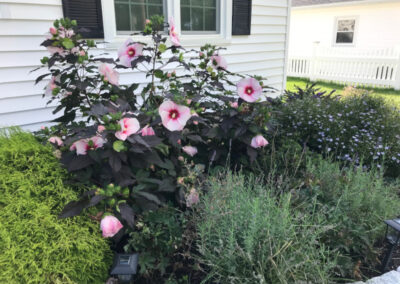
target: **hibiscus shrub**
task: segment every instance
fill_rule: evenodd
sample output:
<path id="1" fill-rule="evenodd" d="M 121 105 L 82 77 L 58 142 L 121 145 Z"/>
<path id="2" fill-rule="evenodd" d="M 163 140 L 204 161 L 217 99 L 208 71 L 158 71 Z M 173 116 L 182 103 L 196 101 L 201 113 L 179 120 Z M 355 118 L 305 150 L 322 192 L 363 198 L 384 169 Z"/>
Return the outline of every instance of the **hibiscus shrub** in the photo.
<path id="1" fill-rule="evenodd" d="M 102 225 L 104 236 L 112 236 L 121 231 L 135 229 L 134 216 L 167 204 L 183 207 L 192 205 L 198 201 L 199 193 L 196 188 L 204 169 L 215 165 L 249 167 L 257 157 L 259 149 L 269 144 L 266 139 L 269 117 L 269 104 L 261 97 L 272 89 L 263 84 L 263 77 L 247 77 L 227 71 L 227 61 L 220 54 L 221 49 L 208 44 L 197 50 L 189 50 L 181 47 L 172 19 L 168 25 L 161 16 L 155 16 L 146 22 L 145 30 L 139 35 L 150 37 L 152 43 L 146 44 L 128 39 L 118 50 L 118 59 L 92 56 L 90 50 L 96 46 L 93 41 L 80 39 L 75 21 L 64 19 L 55 21 L 48 38 L 41 44 L 49 50 L 51 56 L 42 59 L 43 67 L 47 67 L 49 72 L 39 77 L 37 81 L 52 76 L 45 92 L 51 96 L 50 101 L 57 101 L 58 105 L 54 112 L 62 115 L 54 121 L 60 124 L 37 133 L 43 138 L 53 136 L 48 140 L 60 150 L 62 162 L 69 171 L 73 173 L 74 181 L 90 187 L 79 201 L 69 203 L 62 212 L 61 217 L 77 216 L 83 209 L 94 206 L 104 211 L 117 217 L 118 221 L 110 220 Z M 145 74 L 149 82 L 140 89 L 138 84 L 120 85 L 118 69 L 136 70 Z M 167 46 L 168 38 L 163 32 L 168 27 L 171 46 Z"/>

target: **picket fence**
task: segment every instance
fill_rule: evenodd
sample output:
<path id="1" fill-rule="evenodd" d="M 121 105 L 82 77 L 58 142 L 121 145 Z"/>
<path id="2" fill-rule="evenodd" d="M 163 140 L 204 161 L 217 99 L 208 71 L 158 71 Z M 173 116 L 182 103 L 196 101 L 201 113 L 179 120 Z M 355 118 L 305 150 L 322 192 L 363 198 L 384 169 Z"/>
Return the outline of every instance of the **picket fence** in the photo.
<path id="1" fill-rule="evenodd" d="M 374 49 L 363 49 L 340 48 L 324 47 L 316 45 L 312 56 L 293 56 L 289 55 L 288 70 L 288 76 L 308 78 L 312 81 L 319 80 L 329 81 L 357 86 L 382 87 L 400 90 L 400 48 Z"/>

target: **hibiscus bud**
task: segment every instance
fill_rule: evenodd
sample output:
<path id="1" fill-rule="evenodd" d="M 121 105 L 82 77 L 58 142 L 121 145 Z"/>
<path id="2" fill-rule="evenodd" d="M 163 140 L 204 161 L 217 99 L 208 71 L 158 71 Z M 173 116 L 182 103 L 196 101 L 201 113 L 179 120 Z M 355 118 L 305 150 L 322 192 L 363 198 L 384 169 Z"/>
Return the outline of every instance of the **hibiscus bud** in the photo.
<path id="1" fill-rule="evenodd" d="M 198 125 L 200 123 L 197 121 L 193 121 L 194 126 L 195 125 Z"/>
<path id="2" fill-rule="evenodd" d="M 198 151 L 196 147 L 190 146 L 186 146 L 181 149 L 187 154 L 192 157 L 197 154 Z"/>
<path id="3" fill-rule="evenodd" d="M 57 33 L 57 29 L 54 27 L 50 27 L 49 31 L 52 35 L 56 35 Z"/>
<path id="4" fill-rule="evenodd" d="M 184 178 L 183 177 L 179 177 L 177 180 L 177 181 L 178 184 L 182 184 L 183 186 L 184 182 Z"/>
<path id="5" fill-rule="evenodd" d="M 253 137 L 251 141 L 251 147 L 256 148 L 264 147 L 265 146 L 269 144 L 269 143 L 262 135 L 258 135 L 254 137 Z"/>
<path id="6" fill-rule="evenodd" d="M 154 129 L 152 127 L 146 126 L 141 130 L 141 135 L 144 136 L 154 136 L 155 134 Z"/>
<path id="7" fill-rule="evenodd" d="M 53 151 L 53 155 L 58 159 L 61 159 L 62 154 L 60 150 L 56 149 L 58 150 Z"/>
<path id="8" fill-rule="evenodd" d="M 148 19 L 146 19 L 145 22 L 146 24 L 150 24 L 152 22 Z"/>
<path id="9" fill-rule="evenodd" d="M 184 157 L 183 156 L 179 156 L 178 159 L 179 161 L 183 162 L 184 161 Z"/>
<path id="10" fill-rule="evenodd" d="M 49 138 L 48 141 L 53 144 L 56 144 L 58 146 L 62 146 L 63 144 L 63 142 L 60 137 L 54 136 L 53 136 Z"/>
<path id="11" fill-rule="evenodd" d="M 81 56 L 85 56 L 86 54 L 87 53 L 83 50 L 80 50 L 79 55 Z"/>
<path id="12" fill-rule="evenodd" d="M 45 130 L 47 128 L 45 126 L 41 126 L 41 130 Z"/>
<path id="13" fill-rule="evenodd" d="M 101 125 L 99 125 L 97 129 L 97 132 L 100 133 L 101 133 L 106 129 L 105 126 Z"/>
<path id="14" fill-rule="evenodd" d="M 167 78 L 170 78 L 172 75 L 169 71 L 167 74 Z"/>
<path id="15" fill-rule="evenodd" d="M 187 99 L 186 101 L 188 105 L 189 104 L 190 105 L 192 101 L 191 99 Z"/>
<path id="16" fill-rule="evenodd" d="M 238 102 L 230 102 L 230 106 L 233 108 L 238 108 Z"/>
<path id="17" fill-rule="evenodd" d="M 178 139 L 177 144 L 181 145 L 181 139 Z"/>
<path id="18" fill-rule="evenodd" d="M 101 228 L 103 237 L 108 238 L 108 237 L 112 237 L 117 234 L 119 230 L 123 228 L 123 226 L 119 220 L 116 217 L 112 216 L 106 216 L 101 220 L 100 227 Z"/>

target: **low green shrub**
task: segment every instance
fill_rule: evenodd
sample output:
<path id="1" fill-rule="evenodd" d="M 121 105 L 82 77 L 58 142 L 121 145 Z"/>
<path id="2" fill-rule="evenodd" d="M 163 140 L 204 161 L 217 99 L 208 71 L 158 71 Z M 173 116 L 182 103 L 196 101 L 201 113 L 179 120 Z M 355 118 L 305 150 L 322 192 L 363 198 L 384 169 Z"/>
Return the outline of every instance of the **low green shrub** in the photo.
<path id="1" fill-rule="evenodd" d="M 297 203 L 296 209 L 311 213 L 316 210 L 325 216 L 326 223 L 332 225 L 334 229 L 324 232 L 323 237 L 323 243 L 332 250 L 340 253 L 338 260 L 337 272 L 341 277 L 360 278 L 366 271 L 370 276 L 379 263 L 379 257 L 382 247 L 376 244 L 383 238 L 384 228 L 383 220 L 398 216 L 400 201 L 398 196 L 399 184 L 395 183 L 385 183 L 381 173 L 375 169 L 366 172 L 361 167 L 353 169 L 341 169 L 338 163 L 333 163 L 328 160 L 314 159 L 308 161 L 302 189 L 296 192 L 296 197 L 303 202 Z"/>
<path id="2" fill-rule="evenodd" d="M 328 283 L 330 279 L 330 271 L 335 265 L 335 256 L 326 249 L 320 238 L 324 232 L 331 228 L 324 225 L 323 216 L 317 212 L 310 214 L 293 210 L 291 206 L 291 194 L 284 194 L 278 198 L 274 195 L 274 188 L 262 185 L 260 181 L 254 178 L 247 179 L 242 175 L 229 175 L 211 178 L 210 183 L 210 190 L 202 203 L 203 209 L 199 211 L 197 219 L 199 261 L 205 265 L 209 271 L 208 278 L 216 283 L 293 283 L 297 281 L 310 281 L 310 283 Z"/>
<path id="3" fill-rule="evenodd" d="M 288 93 L 283 99 L 285 103 L 276 105 L 279 114 L 277 118 L 279 127 L 278 136 L 283 139 L 290 138 L 295 140 L 301 145 L 307 145 L 312 151 L 329 155 L 347 164 L 351 163 L 362 164 L 368 168 L 375 164 L 379 167 L 384 167 L 387 175 L 395 177 L 400 175 L 400 111 L 387 104 L 384 99 L 367 95 L 347 96 L 341 99 L 335 98 L 318 93 L 311 85 L 304 90 L 300 89 L 295 93 Z"/>
<path id="4" fill-rule="evenodd" d="M 0 133 L 0 282 L 1 283 L 103 283 L 107 277 L 112 255 L 108 242 L 101 237 L 99 226 L 86 216 L 63 220 L 59 220 L 57 216 L 66 202 L 76 199 L 77 195 L 74 190 L 64 185 L 65 171 L 59 167 L 59 161 L 54 157 L 52 147 L 39 144 L 31 134 L 21 132 L 17 130 L 10 130 L 7 135 L 5 132 Z"/>
<path id="5" fill-rule="evenodd" d="M 126 252 L 140 252 L 139 264 L 140 268 L 139 274 L 143 277 L 151 280 L 158 276 L 165 274 L 167 267 L 171 266 L 173 258 L 183 242 L 182 237 L 184 230 L 184 217 L 183 213 L 172 207 L 167 207 L 152 211 L 147 211 L 135 222 L 136 230 L 129 234 L 128 244 L 124 247 Z"/>

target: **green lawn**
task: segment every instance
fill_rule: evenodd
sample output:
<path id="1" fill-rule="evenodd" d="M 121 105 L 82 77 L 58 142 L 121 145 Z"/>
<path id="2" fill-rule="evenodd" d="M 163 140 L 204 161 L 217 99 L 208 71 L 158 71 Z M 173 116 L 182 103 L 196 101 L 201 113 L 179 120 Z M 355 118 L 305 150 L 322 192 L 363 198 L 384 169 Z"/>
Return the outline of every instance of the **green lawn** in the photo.
<path id="1" fill-rule="evenodd" d="M 371 91 L 373 95 L 383 97 L 394 104 L 400 107 L 400 92 L 393 89 L 373 88 L 362 88 Z M 338 84 L 334 83 L 324 82 L 318 81 L 316 86 L 322 90 L 320 91 L 327 91 L 328 93 L 335 89 L 337 94 L 341 94 L 345 85 Z M 310 83 L 310 81 L 306 79 L 299 78 L 293 77 L 288 77 L 287 80 L 287 86 L 286 86 L 288 90 L 295 90 L 295 86 L 304 87 L 308 83 Z"/>

